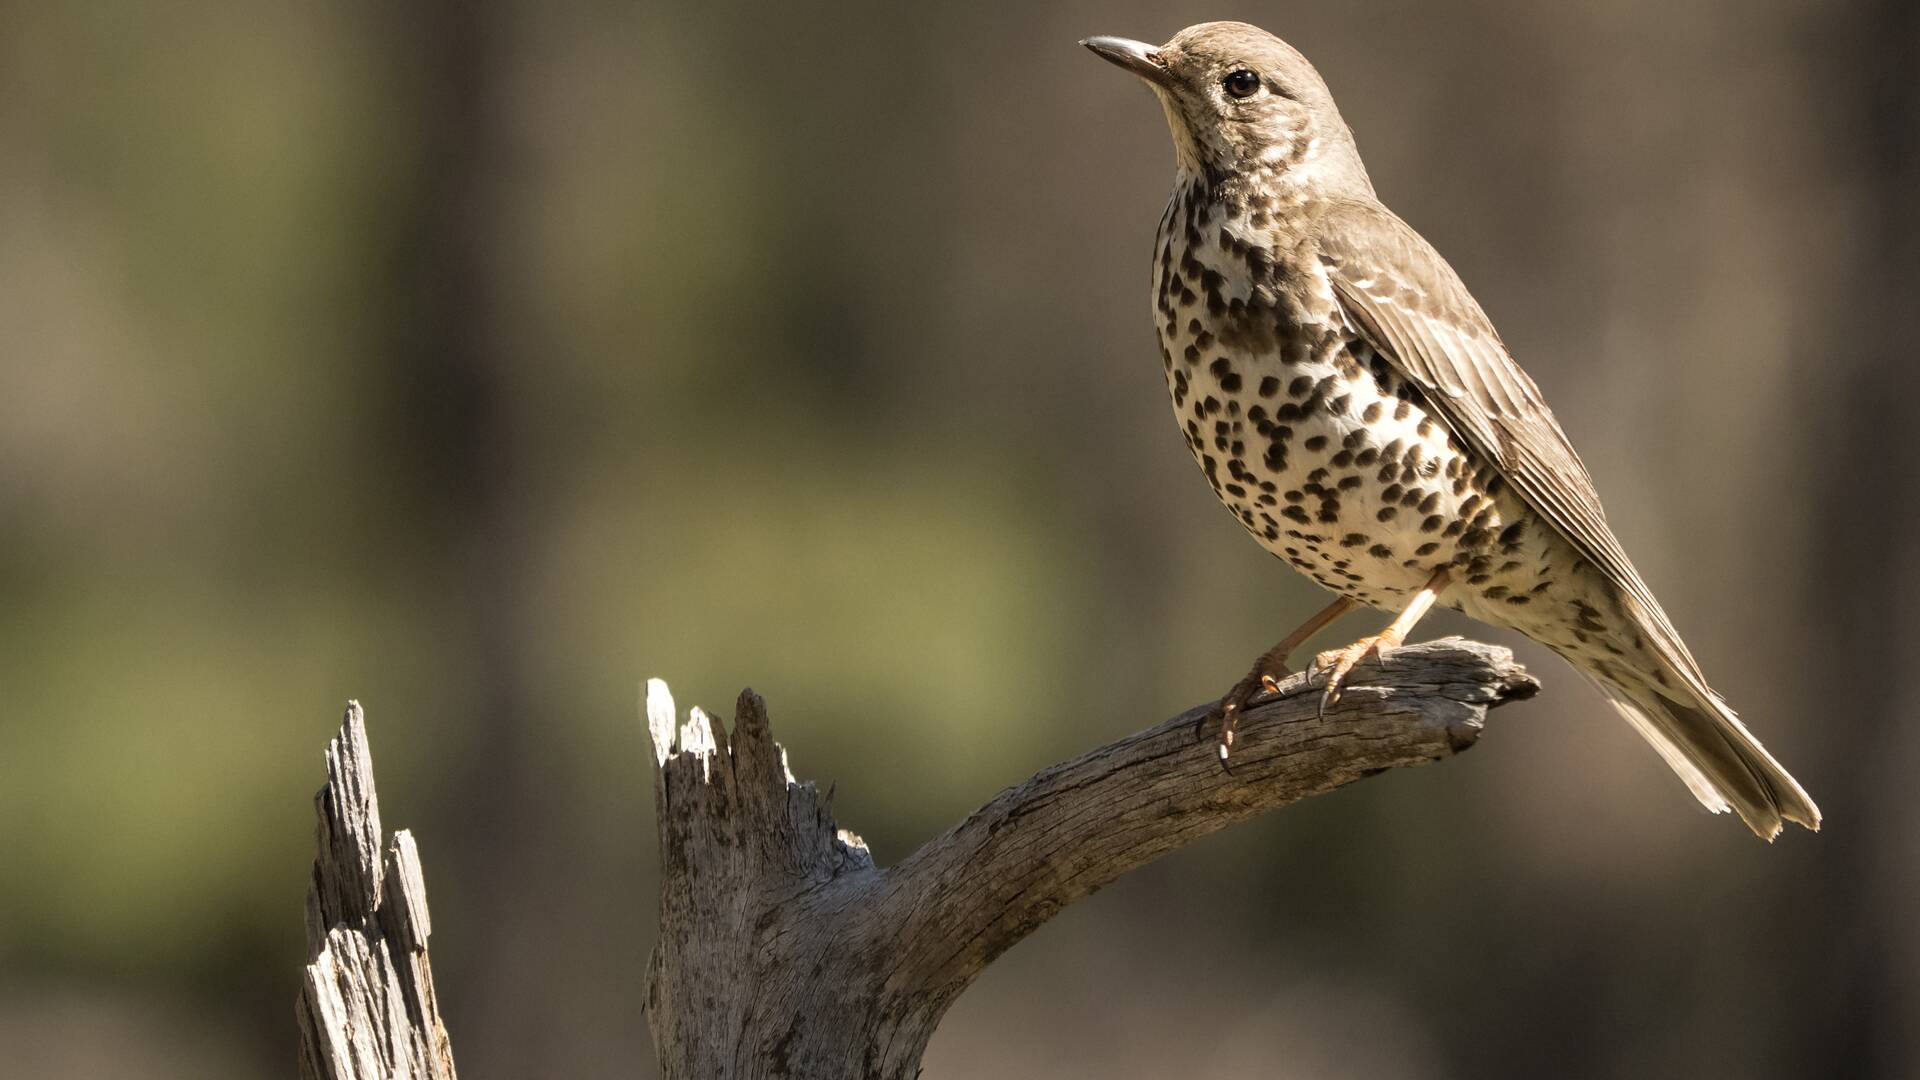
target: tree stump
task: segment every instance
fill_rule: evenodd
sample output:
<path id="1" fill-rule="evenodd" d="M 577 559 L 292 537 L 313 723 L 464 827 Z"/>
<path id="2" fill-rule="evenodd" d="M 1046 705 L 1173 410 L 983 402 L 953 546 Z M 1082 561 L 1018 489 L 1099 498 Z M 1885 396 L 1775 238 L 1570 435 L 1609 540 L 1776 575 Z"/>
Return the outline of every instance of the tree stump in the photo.
<path id="1" fill-rule="evenodd" d="M 349 702 L 339 735 L 330 744 L 326 754 L 328 781 L 316 796 L 317 853 L 306 904 L 308 962 L 298 1004 L 302 1080 L 455 1080 L 455 1071 L 447 1032 L 439 1014 L 427 954 L 430 924 L 417 846 L 409 831 L 401 830 L 384 843 L 363 714 L 357 702 Z"/>

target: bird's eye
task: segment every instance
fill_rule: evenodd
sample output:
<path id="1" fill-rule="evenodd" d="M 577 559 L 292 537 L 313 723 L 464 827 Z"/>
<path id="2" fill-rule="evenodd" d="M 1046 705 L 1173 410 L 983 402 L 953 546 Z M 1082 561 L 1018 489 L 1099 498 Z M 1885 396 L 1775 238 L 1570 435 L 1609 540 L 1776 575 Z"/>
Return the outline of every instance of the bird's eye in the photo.
<path id="1" fill-rule="evenodd" d="M 1258 75 L 1248 69 L 1239 69 L 1226 76 L 1223 81 L 1223 86 L 1232 97 L 1244 99 L 1256 94 L 1261 84 Z"/>

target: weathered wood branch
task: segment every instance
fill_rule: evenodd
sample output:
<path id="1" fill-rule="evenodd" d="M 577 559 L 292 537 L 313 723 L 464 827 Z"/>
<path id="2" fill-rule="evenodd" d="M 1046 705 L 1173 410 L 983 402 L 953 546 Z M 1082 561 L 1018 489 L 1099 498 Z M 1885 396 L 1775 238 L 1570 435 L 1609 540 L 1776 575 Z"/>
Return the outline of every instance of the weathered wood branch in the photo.
<path id="1" fill-rule="evenodd" d="M 1505 649 L 1451 638 L 1395 651 L 1387 665 L 1364 664 L 1338 706 L 1319 717 L 1317 696 L 1298 675 L 1242 719 L 1230 776 L 1193 732 L 1207 705 L 1038 773 L 1005 792 L 892 868 L 879 868 L 857 836 L 838 829 L 814 784 L 793 779 L 758 696 L 742 692 L 731 733 L 696 707 L 682 724 L 664 682 L 650 681 L 645 706 L 657 762 L 656 798 L 662 855 L 661 934 L 650 965 L 647 1010 L 664 1074 L 669 1078 L 912 1078 L 936 1024 L 955 997 L 995 958 L 1066 905 L 1171 850 L 1241 820 L 1388 769 L 1444 759 L 1474 744 L 1489 708 L 1534 694 L 1539 687 Z"/>
<path id="2" fill-rule="evenodd" d="M 350 701 L 339 733 L 326 752 L 328 781 L 316 796 L 317 852 L 306 907 L 308 961 L 298 1005 L 301 1070 L 304 1080 L 455 1080 L 448 1034 L 439 1015 L 427 953 L 430 924 L 417 845 L 405 829 L 384 840 L 362 710 Z"/>

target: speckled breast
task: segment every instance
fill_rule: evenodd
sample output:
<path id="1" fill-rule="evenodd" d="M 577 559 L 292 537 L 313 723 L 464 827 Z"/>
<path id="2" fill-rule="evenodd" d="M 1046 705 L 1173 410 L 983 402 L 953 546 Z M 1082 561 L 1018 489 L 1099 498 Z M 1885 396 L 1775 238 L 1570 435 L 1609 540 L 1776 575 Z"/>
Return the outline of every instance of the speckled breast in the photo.
<path id="1" fill-rule="evenodd" d="M 1258 242 L 1257 226 L 1176 197 L 1162 222 L 1154 269 L 1154 301 L 1168 388 L 1185 441 L 1216 494 L 1255 539 L 1324 586 L 1374 607 L 1394 609 L 1443 565 L 1472 587 L 1449 595 L 1449 605 L 1508 624 L 1545 584 L 1534 570 L 1555 540 L 1493 469 L 1456 441 L 1422 395 L 1341 320 L 1324 280 L 1286 280 L 1283 260 Z"/>

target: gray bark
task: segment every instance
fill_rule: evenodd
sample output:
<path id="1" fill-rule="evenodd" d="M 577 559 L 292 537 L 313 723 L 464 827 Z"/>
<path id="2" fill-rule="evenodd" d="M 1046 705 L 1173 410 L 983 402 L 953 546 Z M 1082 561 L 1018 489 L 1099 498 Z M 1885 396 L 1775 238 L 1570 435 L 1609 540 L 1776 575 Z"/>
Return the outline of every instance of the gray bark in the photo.
<path id="1" fill-rule="evenodd" d="M 878 867 L 858 837 L 837 827 L 814 783 L 796 781 L 771 733 L 763 701 L 749 690 L 741 693 L 731 733 L 696 707 L 682 724 L 664 682 L 649 682 L 646 709 L 658 770 L 655 795 L 662 856 L 660 939 L 650 962 L 647 1011 L 663 1073 L 670 1080 L 701 1078 L 911 1078 L 946 1007 L 991 961 L 1066 905 L 1165 853 L 1237 821 L 1389 769 L 1444 759 L 1474 744 L 1489 708 L 1536 693 L 1538 686 L 1502 648 L 1451 639 L 1396 650 L 1387 664 L 1363 663 L 1338 706 L 1318 716 L 1319 695 L 1298 675 L 1241 720 L 1231 775 L 1219 768 L 1211 741 L 1195 739 L 1195 726 L 1207 705 L 1043 771 L 1006 791 L 892 868 Z"/>
<path id="2" fill-rule="evenodd" d="M 316 858 L 306 906 L 308 961 L 298 1005 L 301 1071 L 304 1080 L 455 1080 L 449 1038 L 438 1011 L 427 953 L 430 924 L 417 845 L 405 829 L 384 841 L 362 710 L 350 701 L 340 732 L 326 750 L 328 781 L 315 798 L 318 821 Z"/>

